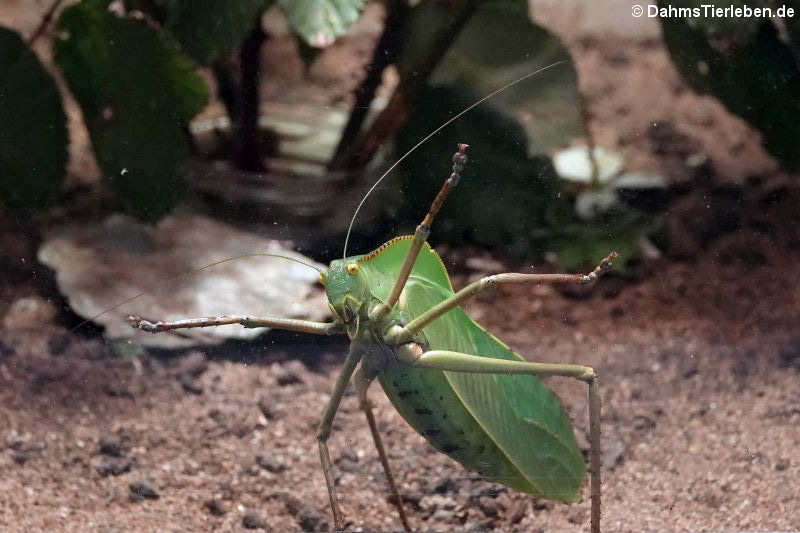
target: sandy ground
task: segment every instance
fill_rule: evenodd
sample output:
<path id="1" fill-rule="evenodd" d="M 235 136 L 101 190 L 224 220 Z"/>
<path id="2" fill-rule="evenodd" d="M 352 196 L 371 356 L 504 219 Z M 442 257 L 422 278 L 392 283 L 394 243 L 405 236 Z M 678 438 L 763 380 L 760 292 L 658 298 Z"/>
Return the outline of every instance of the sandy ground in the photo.
<path id="1" fill-rule="evenodd" d="M 800 291 L 797 285 L 799 193 L 758 145 L 758 136 L 714 101 L 686 89 L 670 64 L 653 21 L 631 22 L 630 6 L 616 1 L 601 9 L 574 2 L 543 2 L 533 11 L 566 39 L 576 59 L 597 142 L 621 150 L 633 168 L 663 171 L 681 178 L 688 146 L 709 156 L 711 183 L 675 204 L 667 215 L 667 228 L 681 257 L 651 262 L 622 277 L 607 277 L 588 298 L 568 297 L 545 287 L 503 289 L 468 304 L 469 313 L 530 360 L 591 364 L 603 379 L 604 529 L 608 531 L 690 531 L 787 530 L 800 528 L 800 397 Z M 0 531 L 238 531 L 248 528 L 277 531 L 324 530 L 332 526 L 313 433 L 346 350 L 346 342 L 272 333 L 256 343 L 226 345 L 179 354 L 153 353 L 130 359 L 119 357 L 91 327 L 70 331 L 76 320 L 64 311 L 50 273 L 36 265 L 37 230 L 3 215 L 0 222 L 0 375 Z M 538 501 L 477 479 L 415 435 L 374 385 L 378 422 L 416 530 L 587 531 L 589 501 L 569 506 Z M 342 506 L 351 529 L 399 530 L 367 427 L 351 393 L 337 415 L 331 446 Z M 587 452 L 585 386 L 555 378 L 549 382 L 568 407 L 580 445 Z M 478 273 L 467 265 L 467 258 L 476 256 L 516 270 L 503 256 L 470 249 L 444 249 L 443 254 L 460 287 Z M 273 65 L 287 43 L 269 42 L 264 60 Z M 734 233 L 725 222 L 732 212 L 738 213 Z M 25 14 L 18 1 L 1 6 Z M 759 179 L 730 193 L 749 175 Z M 315 75 L 330 85 L 324 71 Z"/>

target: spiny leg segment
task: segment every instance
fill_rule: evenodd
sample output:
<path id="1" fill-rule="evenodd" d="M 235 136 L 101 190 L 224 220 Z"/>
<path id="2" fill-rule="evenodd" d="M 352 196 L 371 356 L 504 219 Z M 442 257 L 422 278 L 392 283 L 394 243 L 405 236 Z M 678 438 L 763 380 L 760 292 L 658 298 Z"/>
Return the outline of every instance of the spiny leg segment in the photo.
<path id="1" fill-rule="evenodd" d="M 344 332 L 343 326 L 340 322 L 327 323 L 276 317 L 257 317 L 228 315 L 213 317 L 194 318 L 171 321 L 161 321 L 151 322 L 140 317 L 131 315 L 126 318 L 133 328 L 153 333 L 157 333 L 179 329 L 184 329 L 237 324 L 247 328 L 255 328 L 264 327 L 324 335 L 330 335 Z"/>
<path id="2" fill-rule="evenodd" d="M 459 143 L 457 152 L 452 157 L 453 164 L 451 174 L 445 181 L 423 220 L 417 227 L 413 236 L 412 242 L 391 292 L 385 302 L 377 306 L 370 314 L 370 319 L 378 319 L 386 315 L 396 304 L 405 285 L 420 251 L 430 234 L 432 224 L 441 207 L 453 188 L 459 183 L 463 169 L 468 161 L 466 153 L 468 144 Z"/>
<path id="3" fill-rule="evenodd" d="M 405 530 L 410 532 L 411 528 L 405 513 L 401 496 L 393 477 L 381 438 L 377 426 L 372 409 L 372 405 L 368 398 L 367 392 L 372 380 L 365 376 L 363 366 L 358 368 L 353 378 L 354 383 L 359 399 L 360 406 L 366 416 L 373 438 L 390 490 L 395 505 L 398 511 L 399 516 Z"/>
<path id="4" fill-rule="evenodd" d="M 344 526 L 343 516 L 339 508 L 336 493 L 334 480 L 327 442 L 331 432 L 333 420 L 338 409 L 346 388 L 362 356 L 360 351 L 351 349 L 334 386 L 330 399 L 326 405 L 324 413 L 319 425 L 316 437 L 318 442 L 320 457 L 334 519 L 335 529 L 340 532 Z"/>

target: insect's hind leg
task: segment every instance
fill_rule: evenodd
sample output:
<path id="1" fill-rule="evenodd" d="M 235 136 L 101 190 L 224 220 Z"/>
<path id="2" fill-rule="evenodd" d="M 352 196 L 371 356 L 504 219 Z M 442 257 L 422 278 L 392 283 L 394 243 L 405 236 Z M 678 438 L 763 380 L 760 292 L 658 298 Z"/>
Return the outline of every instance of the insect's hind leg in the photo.
<path id="1" fill-rule="evenodd" d="M 359 367 L 353 378 L 354 383 L 359 399 L 360 407 L 365 413 L 375 446 L 378 452 L 391 493 L 401 521 L 405 530 L 409 532 L 412 530 L 410 526 L 403 507 L 402 497 L 397 487 L 389 465 L 387 456 L 375 420 L 372 409 L 372 405 L 369 400 L 367 395 L 367 391 L 371 381 L 364 374 L 363 367 Z"/>
<path id="2" fill-rule="evenodd" d="M 419 351 L 413 346 L 407 350 L 401 349 L 397 353 L 400 359 L 414 366 L 457 372 L 485 374 L 526 374 L 540 376 L 556 376 L 571 377 L 587 383 L 590 425 L 590 436 L 591 510 L 590 529 L 591 533 L 600 533 L 601 499 L 601 430 L 600 426 L 601 408 L 601 400 L 597 375 L 591 367 L 569 364 L 534 363 L 527 361 L 496 359 L 457 352 L 442 350 Z"/>

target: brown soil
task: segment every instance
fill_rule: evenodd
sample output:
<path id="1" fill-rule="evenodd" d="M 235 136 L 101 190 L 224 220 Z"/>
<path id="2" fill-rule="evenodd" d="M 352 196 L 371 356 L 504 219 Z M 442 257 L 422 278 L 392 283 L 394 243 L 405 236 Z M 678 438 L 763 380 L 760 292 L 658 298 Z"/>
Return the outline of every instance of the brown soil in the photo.
<path id="1" fill-rule="evenodd" d="M 545 287 L 504 289 L 470 303 L 469 313 L 530 360 L 590 364 L 602 376 L 604 469 L 603 528 L 610 531 L 786 530 L 800 528 L 800 395 L 800 290 L 798 283 L 797 192 L 765 192 L 763 183 L 733 202 L 744 213 L 739 231 L 721 236 L 711 229 L 725 213 L 710 209 L 716 196 L 696 194 L 677 205 L 667 217 L 673 236 L 686 233 L 689 261 L 654 261 L 625 278 L 609 276 L 587 298 L 567 297 Z M 147 354 L 125 359 L 87 328 L 73 332 L 50 275 L 35 264 L 36 232 L 5 217 L 0 225 L 0 475 L 0 531 L 233 531 L 262 526 L 275 531 L 322 530 L 332 525 L 314 437 L 315 428 L 346 350 L 345 342 L 270 333 L 261 343 L 237 344 L 183 354 Z M 651 37 L 604 37 L 583 32 L 571 38 L 599 143 L 621 148 L 636 167 L 669 168 L 682 150 L 655 150 L 647 133 L 653 121 L 669 121 L 679 141 L 705 146 L 719 183 L 756 173 L 769 182 L 780 177 L 747 128 L 718 105 L 687 90 L 674 73 L 660 44 Z M 378 423 L 416 530 L 587 530 L 590 504 L 564 505 L 538 501 L 477 479 L 414 434 L 374 385 Z M 401 526 L 386 496 L 386 484 L 363 416 L 350 393 L 337 414 L 331 446 L 343 509 L 351 529 L 396 530 Z M 549 382 L 568 406 L 580 444 L 586 450 L 586 386 L 554 378 Z M 444 250 L 459 287 L 477 274 L 465 265 L 475 250 Z M 695 121 L 698 105 L 707 113 Z"/>
<path id="2" fill-rule="evenodd" d="M 114 356 L 103 341 L 67 331 L 57 320 L 35 325 L 37 329 L 5 328 L 0 347 L 0 412 L 5 450 L 0 455 L 0 528 L 10 531 L 188 531 L 239 530 L 247 513 L 256 513 L 275 531 L 330 526 L 325 490 L 313 434 L 346 346 L 281 336 L 243 353 L 234 346 L 165 359 L 147 355 L 131 361 Z M 788 530 L 800 524 L 799 487 L 800 402 L 796 393 L 800 363 L 800 292 L 791 280 L 798 273 L 791 258 L 781 257 L 755 268 L 738 261 L 722 266 L 717 248 L 690 263 L 651 265 L 640 282 L 620 284 L 620 279 L 609 279 L 587 300 L 568 299 L 548 288 L 505 289 L 468 306 L 473 316 L 532 360 L 593 365 L 603 378 L 604 526 L 607 530 Z M 409 500 L 416 529 L 576 530 L 586 528 L 589 502 L 568 506 L 539 501 L 481 481 L 433 449 L 409 428 L 375 386 L 372 395 L 395 474 Z M 400 526 L 386 496 L 385 482 L 355 397 L 347 396 L 337 417 L 331 445 L 343 507 L 352 528 L 396 529 Z M 556 379 L 550 381 L 569 407 L 583 449 L 587 424 L 584 385 Z M 159 498 L 133 501 L 131 484 L 144 481 L 156 490 Z M 30 286 L 3 288 L 3 302 L 42 290 Z M 16 315 L 5 305 L 7 321 Z"/>

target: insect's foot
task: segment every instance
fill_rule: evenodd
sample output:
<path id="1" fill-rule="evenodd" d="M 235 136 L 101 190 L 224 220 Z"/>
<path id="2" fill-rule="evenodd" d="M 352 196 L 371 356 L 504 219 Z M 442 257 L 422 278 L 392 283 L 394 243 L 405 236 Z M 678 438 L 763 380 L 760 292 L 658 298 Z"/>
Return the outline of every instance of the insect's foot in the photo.
<path id="1" fill-rule="evenodd" d="M 609 255 L 605 257 L 593 271 L 588 274 L 581 276 L 580 283 L 585 284 L 591 283 L 597 280 L 601 276 L 610 270 L 614 259 L 618 257 L 617 253 L 612 251 Z"/>
<path id="2" fill-rule="evenodd" d="M 466 151 L 469 145 L 464 143 L 459 143 L 457 152 L 453 154 L 452 160 L 453 164 L 452 170 L 450 178 L 452 182 L 453 187 L 457 186 L 460 180 L 461 174 L 468 160 L 468 156 L 466 155 Z"/>
<path id="3" fill-rule="evenodd" d="M 132 328 L 154 333 L 158 331 L 157 326 L 151 322 L 145 320 L 140 317 L 132 315 L 128 315 L 127 320 Z"/>

